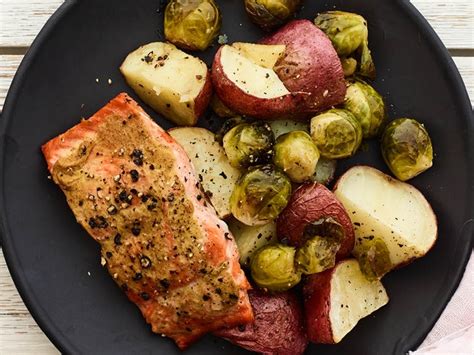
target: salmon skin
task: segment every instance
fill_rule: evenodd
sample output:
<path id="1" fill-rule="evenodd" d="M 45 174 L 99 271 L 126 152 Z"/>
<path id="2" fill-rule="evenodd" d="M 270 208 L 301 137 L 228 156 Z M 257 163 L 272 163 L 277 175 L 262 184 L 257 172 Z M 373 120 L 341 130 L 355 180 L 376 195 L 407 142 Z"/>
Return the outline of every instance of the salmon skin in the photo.
<path id="1" fill-rule="evenodd" d="M 230 327 L 254 321 L 247 293 L 250 286 L 239 264 L 237 247 L 225 222 L 220 220 L 202 192 L 191 162 L 182 147 L 160 127 L 126 94 L 121 93 L 95 114 L 42 146 L 42 150 L 53 180 L 63 191 L 76 219 L 101 246 L 101 262 L 131 301 L 137 305 L 154 332 L 171 337 L 182 350 L 205 333 L 224 327 Z"/>

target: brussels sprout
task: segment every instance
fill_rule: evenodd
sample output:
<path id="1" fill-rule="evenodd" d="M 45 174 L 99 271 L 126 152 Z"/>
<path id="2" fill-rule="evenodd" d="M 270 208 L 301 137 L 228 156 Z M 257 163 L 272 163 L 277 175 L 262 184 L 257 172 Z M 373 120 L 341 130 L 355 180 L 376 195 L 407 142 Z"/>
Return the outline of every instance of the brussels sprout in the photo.
<path id="1" fill-rule="evenodd" d="M 309 126 L 307 122 L 303 122 L 286 119 L 280 120 L 273 120 L 269 122 L 271 128 L 274 133 L 275 139 L 282 135 L 289 132 L 294 131 L 300 131 L 309 132 Z"/>
<path id="2" fill-rule="evenodd" d="M 212 109 L 219 117 L 228 118 L 234 117 L 238 115 L 226 106 L 223 103 L 219 98 L 218 96 L 214 94 L 211 99 L 210 104 L 210 105 Z"/>
<path id="3" fill-rule="evenodd" d="M 270 30 L 275 27 L 284 23 L 295 13 L 301 2 L 301 0 L 245 0 L 245 9 L 251 20 L 265 30 Z"/>
<path id="4" fill-rule="evenodd" d="M 312 238 L 317 236 L 321 236 L 325 238 L 329 238 L 339 243 L 341 243 L 345 238 L 345 234 L 344 227 L 334 219 L 330 217 L 326 218 L 323 218 L 308 224 L 305 228 L 303 236 L 306 241 Z"/>
<path id="5" fill-rule="evenodd" d="M 361 271 L 362 271 L 368 280 L 375 280 L 379 279 L 393 268 L 391 263 L 389 251 L 386 244 L 382 238 L 370 236 L 372 237 L 365 237 L 363 242 L 356 245 L 353 253 L 359 263 Z"/>
<path id="6" fill-rule="evenodd" d="M 300 282 L 301 278 L 301 274 L 295 266 L 295 247 L 287 246 L 280 244 L 266 246 L 258 250 L 254 255 L 251 260 L 250 268 L 252 277 L 257 286 L 273 291 L 285 291 L 291 288 Z"/>
<path id="7" fill-rule="evenodd" d="M 306 241 L 304 245 L 297 250 L 296 257 L 297 268 L 303 273 L 308 275 L 321 272 L 329 268 L 335 267 L 336 255 L 340 247 L 340 243 L 333 239 L 319 236 L 316 236 Z"/>
<path id="8" fill-rule="evenodd" d="M 340 109 L 332 109 L 312 118 L 310 126 L 311 131 L 311 135 L 322 156 L 333 159 L 343 158 L 351 156 L 357 151 L 362 141 L 362 131 L 361 126 L 352 113 L 346 110 Z"/>
<path id="9" fill-rule="evenodd" d="M 216 139 L 219 143 L 223 144 L 223 139 L 226 133 L 227 133 L 233 128 L 238 125 L 242 123 L 252 123 L 249 119 L 244 116 L 233 116 L 235 117 L 228 118 L 217 131 L 216 134 Z"/>
<path id="10" fill-rule="evenodd" d="M 311 180 L 320 184 L 327 185 L 332 182 L 333 178 L 334 178 L 335 172 L 337 165 L 337 160 L 333 159 L 329 159 L 324 157 L 320 157 L 316 166 L 316 170 L 314 175 L 312 176 Z"/>
<path id="11" fill-rule="evenodd" d="M 348 77 L 353 76 L 357 69 L 357 61 L 353 58 L 342 58 L 341 61 L 342 66 L 345 78 L 346 77 Z"/>
<path id="12" fill-rule="evenodd" d="M 237 168 L 247 167 L 251 165 L 266 163 L 272 159 L 273 153 L 274 135 L 269 125 L 264 122 L 260 121 L 253 123 L 241 123 L 229 130 L 223 137 L 223 147 L 231 165 Z"/>
<path id="13" fill-rule="evenodd" d="M 368 46 L 368 29 L 366 20 L 360 15 L 352 13 L 340 11 L 328 11 L 317 16 L 314 23 L 330 38 L 339 56 L 343 59 L 347 57 L 356 55 L 360 58 L 359 63 L 358 73 L 363 76 L 373 79 L 375 78 L 375 66 L 372 59 L 370 50 Z"/>
<path id="14" fill-rule="evenodd" d="M 403 181 L 408 180 L 418 175 L 432 166 L 433 154 L 433 150 L 430 137 L 425 127 L 414 119 L 404 118 L 400 118 L 389 123 L 383 134 L 381 144 L 382 155 L 386 163 L 394 175 L 399 179 Z"/>
<path id="15" fill-rule="evenodd" d="M 231 211 L 235 218 L 247 225 L 263 225 L 275 219 L 286 206 L 290 197 L 292 188 L 291 183 L 287 176 L 271 165 L 265 165 L 250 168 L 249 171 L 240 177 L 235 186 L 232 194 L 230 200 Z"/>
<path id="16" fill-rule="evenodd" d="M 283 170 L 293 182 L 300 183 L 311 178 L 314 174 L 316 170 L 316 165 L 320 155 L 318 149 L 308 133 L 301 131 L 292 131 L 281 136 L 277 139 L 274 148 L 275 154 L 273 159 L 276 166 Z"/>
<path id="17" fill-rule="evenodd" d="M 192 50 L 205 50 L 217 35 L 220 30 L 221 24 L 221 14 L 214 0 L 171 0 L 166 7 L 164 19 L 164 31 L 166 39 L 180 48 Z"/>
<path id="18" fill-rule="evenodd" d="M 363 138 L 372 138 L 378 135 L 386 117 L 385 105 L 382 97 L 373 87 L 360 80 L 355 80 L 348 86 L 344 104 L 344 108 L 352 112 L 352 113 L 359 122 L 362 128 Z"/>

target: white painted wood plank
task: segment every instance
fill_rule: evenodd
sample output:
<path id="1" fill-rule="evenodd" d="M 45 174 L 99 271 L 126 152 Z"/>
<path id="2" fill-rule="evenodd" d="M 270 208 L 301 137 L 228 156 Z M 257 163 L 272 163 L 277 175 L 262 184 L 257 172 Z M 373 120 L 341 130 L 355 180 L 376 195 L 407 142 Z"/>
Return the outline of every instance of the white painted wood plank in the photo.
<path id="1" fill-rule="evenodd" d="M 0 47 L 28 47 L 46 22 L 58 7 L 62 4 L 63 0 L 0 0 Z"/>
<path id="2" fill-rule="evenodd" d="M 47 355 L 60 354 L 38 326 L 26 308 L 15 287 L 6 265 L 3 253 L 0 248 L 0 354 L 30 354 Z"/>
<path id="3" fill-rule="evenodd" d="M 60 6 L 63 0 L 0 0 L 0 47 L 28 47 L 51 14 Z M 428 20 L 448 48 L 465 49 L 474 49 L 474 2 L 467 0 L 412 0 L 412 2 Z"/>

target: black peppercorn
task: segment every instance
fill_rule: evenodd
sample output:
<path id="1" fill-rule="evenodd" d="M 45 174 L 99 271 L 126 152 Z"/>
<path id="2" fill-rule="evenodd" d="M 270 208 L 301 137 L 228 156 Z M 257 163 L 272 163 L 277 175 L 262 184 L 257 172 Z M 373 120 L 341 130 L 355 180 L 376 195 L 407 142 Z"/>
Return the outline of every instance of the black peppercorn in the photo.
<path id="1" fill-rule="evenodd" d="M 139 179 L 139 174 L 137 170 L 134 169 L 130 171 L 130 175 L 132 180 L 132 182 L 137 182 Z"/>

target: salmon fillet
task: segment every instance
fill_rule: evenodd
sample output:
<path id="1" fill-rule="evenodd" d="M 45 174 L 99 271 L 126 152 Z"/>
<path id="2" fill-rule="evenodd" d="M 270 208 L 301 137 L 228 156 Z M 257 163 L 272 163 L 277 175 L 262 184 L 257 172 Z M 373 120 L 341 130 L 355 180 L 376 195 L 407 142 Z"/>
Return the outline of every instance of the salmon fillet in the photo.
<path id="1" fill-rule="evenodd" d="M 250 286 L 239 264 L 237 247 L 225 222 L 220 220 L 202 192 L 191 162 L 183 149 L 130 98 L 123 92 L 91 117 L 43 145 L 42 150 L 53 180 L 62 189 L 77 220 L 101 246 L 101 261 L 131 301 L 137 305 L 154 332 L 171 337 L 182 350 L 205 333 L 224 327 L 230 327 L 254 321 L 247 293 Z"/>

